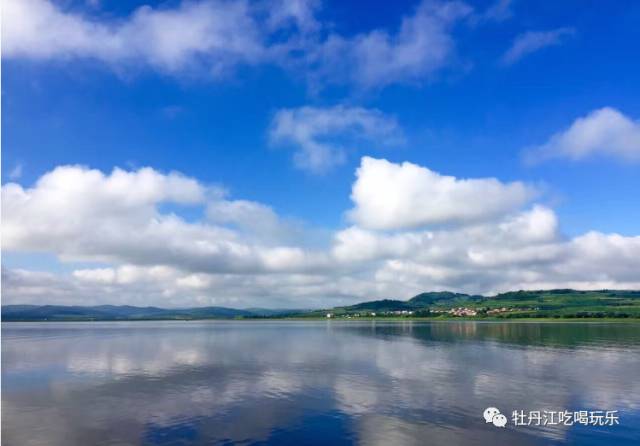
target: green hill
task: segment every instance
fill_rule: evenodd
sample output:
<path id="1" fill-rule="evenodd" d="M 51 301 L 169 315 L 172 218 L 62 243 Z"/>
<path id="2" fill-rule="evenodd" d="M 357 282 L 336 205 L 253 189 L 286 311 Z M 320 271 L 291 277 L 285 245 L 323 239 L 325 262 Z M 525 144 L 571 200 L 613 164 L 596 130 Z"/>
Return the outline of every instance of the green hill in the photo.
<path id="1" fill-rule="evenodd" d="M 609 290 L 579 291 L 568 289 L 517 291 L 503 293 L 493 296 L 470 295 L 450 292 L 427 292 L 419 294 L 406 301 L 388 299 L 365 302 L 354 305 L 313 312 L 298 316 L 318 317 L 330 313 L 335 317 L 344 317 L 371 316 L 374 312 L 376 317 L 452 317 L 454 309 L 463 308 L 469 317 L 480 318 L 567 318 L 640 318 L 640 291 Z"/>
<path id="2" fill-rule="evenodd" d="M 427 292 L 419 294 L 408 300 L 408 303 L 415 308 L 422 308 L 434 305 L 452 304 L 453 305 L 459 303 L 461 304 L 483 299 L 483 296 L 470 295 L 459 293 L 448 292 Z"/>

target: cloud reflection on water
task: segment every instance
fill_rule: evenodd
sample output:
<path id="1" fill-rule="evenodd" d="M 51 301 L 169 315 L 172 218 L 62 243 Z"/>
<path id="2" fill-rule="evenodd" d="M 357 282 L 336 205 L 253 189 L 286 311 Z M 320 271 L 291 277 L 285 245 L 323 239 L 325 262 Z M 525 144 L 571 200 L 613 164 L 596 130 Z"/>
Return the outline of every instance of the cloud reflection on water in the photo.
<path id="1" fill-rule="evenodd" d="M 270 442 L 291 434 L 319 442 L 322 436 L 312 435 L 313 425 L 326 425 L 324 431 L 339 430 L 336 438 L 346 444 L 419 444 L 428 438 L 435 444 L 547 444 L 566 440 L 570 430 L 566 427 L 490 429 L 480 415 L 486 406 L 495 405 L 508 415 L 513 410 L 612 409 L 637 419 L 640 408 L 640 385 L 635 376 L 640 367 L 640 326 L 628 324 L 516 324 L 434 323 L 430 324 L 230 322 L 226 323 L 192 323 L 90 324 L 4 324 L 3 331 L 2 433 L 7 445 L 134 444 L 173 444 L 181 439 L 190 444 Z M 622 445 L 626 434 L 639 434 L 637 427 L 617 439 Z"/>

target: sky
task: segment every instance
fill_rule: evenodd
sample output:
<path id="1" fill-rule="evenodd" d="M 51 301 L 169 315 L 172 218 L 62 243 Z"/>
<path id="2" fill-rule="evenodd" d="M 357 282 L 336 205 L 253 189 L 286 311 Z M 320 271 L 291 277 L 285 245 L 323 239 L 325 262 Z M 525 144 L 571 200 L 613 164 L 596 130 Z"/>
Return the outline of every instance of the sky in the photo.
<path id="1" fill-rule="evenodd" d="M 406 299 L 420 292 L 446 290 L 493 295 L 511 289 L 640 289 L 640 3 L 632 1 L 604 2 L 464 1 L 226 1 L 4 0 L 2 12 L 2 304 L 121 304 L 172 307 L 216 305 L 238 307 L 320 308 L 382 298 Z"/>

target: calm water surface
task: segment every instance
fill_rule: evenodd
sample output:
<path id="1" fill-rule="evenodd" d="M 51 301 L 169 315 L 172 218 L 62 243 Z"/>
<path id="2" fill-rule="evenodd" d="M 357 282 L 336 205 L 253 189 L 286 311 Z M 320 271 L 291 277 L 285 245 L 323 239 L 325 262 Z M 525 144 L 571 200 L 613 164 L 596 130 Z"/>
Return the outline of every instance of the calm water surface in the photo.
<path id="1" fill-rule="evenodd" d="M 502 445 L 640 445 L 640 324 L 550 323 L 420 323 L 332 322 L 168 322 L 112 323 L 5 323 L 2 327 L 2 444 L 19 446 L 248 444 L 335 445 Z M 619 410 L 620 425 L 611 427 L 565 426 L 514 426 L 510 419 L 513 410 L 566 410 Z M 485 423 L 481 413 L 488 406 L 497 406 L 510 420 L 504 430 Z"/>

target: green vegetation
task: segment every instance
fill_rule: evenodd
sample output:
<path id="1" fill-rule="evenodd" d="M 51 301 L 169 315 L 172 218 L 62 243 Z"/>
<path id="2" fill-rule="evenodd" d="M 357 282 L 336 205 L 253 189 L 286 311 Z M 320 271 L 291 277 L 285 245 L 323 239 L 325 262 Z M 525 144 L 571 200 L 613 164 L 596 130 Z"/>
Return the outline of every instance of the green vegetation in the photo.
<path id="1" fill-rule="evenodd" d="M 566 289 L 556 290 L 524 291 L 509 292 L 490 297 L 443 292 L 422 293 L 406 301 L 388 299 L 361 303 L 356 305 L 298 314 L 297 317 L 325 317 L 329 314 L 335 318 L 381 317 L 428 318 L 448 319 L 453 318 L 485 319 L 521 319 L 525 318 L 552 319 L 613 318 L 617 319 L 640 318 L 640 291 L 619 291 L 615 290 L 581 291 Z"/>

